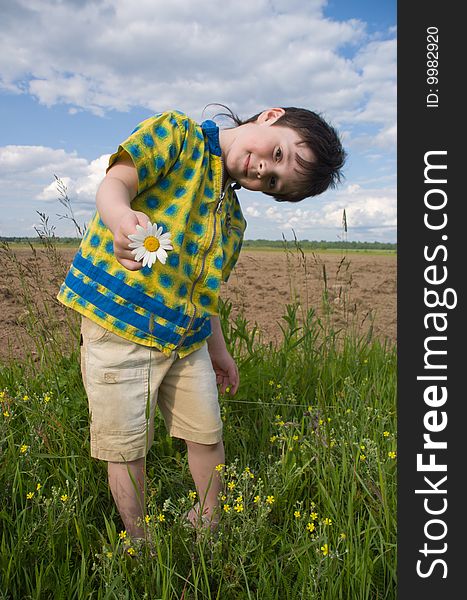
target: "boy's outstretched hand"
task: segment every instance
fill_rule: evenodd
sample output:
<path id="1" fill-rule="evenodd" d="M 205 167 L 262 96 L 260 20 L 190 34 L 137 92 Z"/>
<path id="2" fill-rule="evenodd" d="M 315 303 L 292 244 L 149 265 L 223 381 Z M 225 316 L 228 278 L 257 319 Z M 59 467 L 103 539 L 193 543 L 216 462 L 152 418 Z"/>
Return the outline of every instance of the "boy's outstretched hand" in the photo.
<path id="1" fill-rule="evenodd" d="M 142 268 L 142 263 L 134 260 L 134 256 L 129 245 L 131 241 L 127 236 L 136 233 L 136 225 L 140 225 L 145 228 L 150 219 L 144 212 L 134 211 L 131 207 L 131 201 L 136 197 L 138 186 L 138 175 L 131 158 L 125 153 L 108 171 L 100 185 L 96 197 L 96 204 L 100 217 L 111 232 L 114 238 L 113 244 L 115 257 L 127 270 L 135 271 Z"/>
<path id="2" fill-rule="evenodd" d="M 127 236 L 137 232 L 136 225 L 138 224 L 145 228 L 149 220 L 146 214 L 129 209 L 124 215 L 113 232 L 114 238 L 113 247 L 114 245 L 114 254 L 118 261 L 128 270 L 135 271 L 142 268 L 142 263 L 134 260 L 134 255 L 129 247 L 131 241 Z"/>

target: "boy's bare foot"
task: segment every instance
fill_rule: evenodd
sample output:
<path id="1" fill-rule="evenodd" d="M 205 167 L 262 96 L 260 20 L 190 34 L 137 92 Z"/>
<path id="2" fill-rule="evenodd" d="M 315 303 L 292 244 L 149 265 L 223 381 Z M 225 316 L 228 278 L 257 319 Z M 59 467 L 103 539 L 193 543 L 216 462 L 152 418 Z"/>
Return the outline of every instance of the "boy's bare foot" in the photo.
<path id="1" fill-rule="evenodd" d="M 206 529 L 210 528 L 213 533 L 219 526 L 219 515 L 216 507 L 210 510 L 209 507 L 205 507 L 202 514 L 200 514 L 200 506 L 198 502 L 191 510 L 186 513 L 186 519 L 191 526 L 195 529 Z"/>

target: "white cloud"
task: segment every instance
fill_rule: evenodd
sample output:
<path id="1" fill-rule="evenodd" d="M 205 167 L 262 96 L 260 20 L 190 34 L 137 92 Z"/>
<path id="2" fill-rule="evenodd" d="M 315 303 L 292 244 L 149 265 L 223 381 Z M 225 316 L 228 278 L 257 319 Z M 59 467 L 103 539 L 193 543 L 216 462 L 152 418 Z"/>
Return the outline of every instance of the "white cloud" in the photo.
<path id="1" fill-rule="evenodd" d="M 299 205 L 288 203 L 276 203 L 269 205 L 269 199 L 262 205 L 257 203 L 253 207 L 246 197 L 242 205 L 246 206 L 245 213 L 254 215 L 260 222 L 266 223 L 265 228 L 273 239 L 280 239 L 283 233 L 290 233 L 292 228 L 300 239 L 337 239 L 342 233 L 343 212 L 345 208 L 348 230 L 347 239 L 358 241 L 372 241 L 376 239 L 395 242 L 397 213 L 396 192 L 394 188 L 373 188 L 357 184 L 351 184 L 344 189 L 333 194 L 333 198 L 327 201 L 312 199 L 305 200 Z"/>
<path id="2" fill-rule="evenodd" d="M 137 10 L 126 0 L 77 1 L 21 0 L 15 8 L 9 7 L 1 25 L 4 48 L 15 47 L 15 51 L 0 54 L 0 81 L 3 88 L 32 94 L 47 106 L 62 103 L 70 105 L 72 111 L 83 108 L 99 115 L 111 109 L 127 110 L 133 106 L 143 106 L 152 111 L 179 107 L 196 117 L 208 102 L 223 101 L 246 117 L 269 105 L 302 105 L 324 113 L 333 121 L 375 121 L 388 129 L 394 123 L 394 94 L 395 40 L 371 41 L 365 30 L 365 23 L 355 19 L 339 22 L 324 18 L 322 12 L 325 1 L 245 0 L 224 3 L 221 10 L 214 0 L 187 1 L 139 0 Z M 360 47 L 354 59 L 343 58 L 339 50 L 346 45 Z"/>
<path id="3" fill-rule="evenodd" d="M 247 215 L 251 216 L 252 217 L 258 217 L 261 215 L 260 211 L 255 207 L 257 206 L 248 206 L 245 211 Z"/>
<path id="4" fill-rule="evenodd" d="M 93 203 L 97 188 L 105 173 L 109 155 L 104 155 L 95 160 L 90 162 L 84 158 L 78 156 L 76 152 L 68 153 L 61 149 L 54 149 L 41 146 L 10 146 L 0 147 L 0 177 L 4 183 L 1 194 L 10 194 L 14 191 L 28 193 L 29 198 L 48 202 L 57 200 L 58 194 L 54 175 L 60 178 L 68 188 L 69 194 L 79 203 Z"/>

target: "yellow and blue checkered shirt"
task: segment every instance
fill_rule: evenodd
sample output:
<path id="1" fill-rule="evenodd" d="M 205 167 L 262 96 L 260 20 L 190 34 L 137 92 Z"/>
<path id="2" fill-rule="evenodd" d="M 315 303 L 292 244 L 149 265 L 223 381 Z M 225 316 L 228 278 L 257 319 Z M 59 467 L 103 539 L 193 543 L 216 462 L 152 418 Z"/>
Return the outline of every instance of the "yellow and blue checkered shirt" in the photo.
<path id="1" fill-rule="evenodd" d="M 172 111 L 156 115 L 140 123 L 128 138 L 109 159 L 109 169 L 125 150 L 132 159 L 138 174 L 138 192 L 131 205 L 132 209 L 143 212 L 166 232 L 170 232 L 172 246 L 165 265 L 158 261 L 150 268 L 144 267 L 138 271 L 127 271 L 116 259 L 113 252 L 113 236 L 96 212 L 88 227 L 58 296 L 61 302 L 122 337 L 150 347 L 155 347 L 167 354 L 176 351 L 181 358 L 200 347 L 211 333 L 210 316 L 218 314 L 218 299 L 221 280 L 226 281 L 238 258 L 246 225 L 237 197 L 232 187 L 228 186 L 223 196 L 222 165 L 218 126 L 212 121 L 204 121 L 201 126 L 181 112 Z"/>

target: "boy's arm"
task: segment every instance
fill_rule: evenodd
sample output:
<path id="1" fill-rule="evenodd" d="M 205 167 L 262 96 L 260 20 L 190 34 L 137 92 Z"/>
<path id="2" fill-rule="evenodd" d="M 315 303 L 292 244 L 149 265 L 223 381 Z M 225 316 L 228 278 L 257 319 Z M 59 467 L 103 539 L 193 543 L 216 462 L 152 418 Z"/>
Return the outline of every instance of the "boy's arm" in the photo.
<path id="1" fill-rule="evenodd" d="M 212 335 L 207 339 L 208 349 L 213 367 L 216 374 L 216 383 L 221 386 L 221 393 L 225 393 L 226 388 L 230 385 L 230 395 L 236 394 L 239 384 L 239 374 L 237 366 L 234 360 L 228 351 L 226 346 L 221 327 L 219 316 L 210 316 L 211 323 Z"/>
<path id="2" fill-rule="evenodd" d="M 114 254 L 118 261 L 126 268 L 133 271 L 142 268 L 142 263 L 134 261 L 134 256 L 128 246 L 130 242 L 128 235 L 136 232 L 136 225 L 146 226 L 149 219 L 143 212 L 131 210 L 131 202 L 137 193 L 138 185 L 138 178 L 136 169 L 130 157 L 126 155 L 118 160 L 108 171 L 97 192 L 96 199 L 96 207 L 102 220 L 112 233 L 114 238 Z"/>

